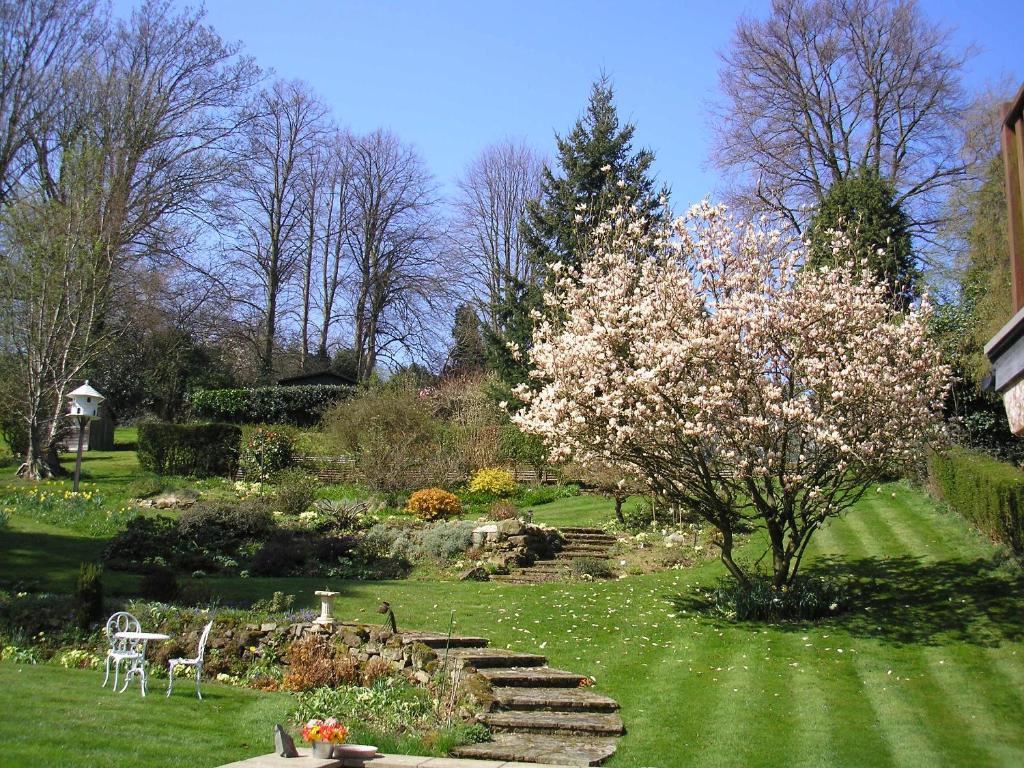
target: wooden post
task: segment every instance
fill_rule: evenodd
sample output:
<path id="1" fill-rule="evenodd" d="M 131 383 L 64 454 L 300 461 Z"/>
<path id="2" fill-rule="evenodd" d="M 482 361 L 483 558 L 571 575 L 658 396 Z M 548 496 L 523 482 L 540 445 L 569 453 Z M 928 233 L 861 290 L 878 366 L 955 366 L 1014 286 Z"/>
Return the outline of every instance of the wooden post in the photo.
<path id="1" fill-rule="evenodd" d="M 78 416 L 77 420 L 79 429 L 77 451 L 75 469 L 73 481 L 73 492 L 77 493 L 79 489 L 80 475 L 83 452 L 84 436 L 84 432 L 89 420 L 89 416 Z"/>
<path id="2" fill-rule="evenodd" d="M 1024 197 L 1024 86 L 1022 86 L 1014 100 L 1003 104 L 1003 121 L 1001 129 L 1001 145 L 1004 164 L 1008 218 L 1009 252 L 1011 267 L 1012 293 L 1015 313 L 1024 307 L 1024 206 L 1021 201 Z"/>

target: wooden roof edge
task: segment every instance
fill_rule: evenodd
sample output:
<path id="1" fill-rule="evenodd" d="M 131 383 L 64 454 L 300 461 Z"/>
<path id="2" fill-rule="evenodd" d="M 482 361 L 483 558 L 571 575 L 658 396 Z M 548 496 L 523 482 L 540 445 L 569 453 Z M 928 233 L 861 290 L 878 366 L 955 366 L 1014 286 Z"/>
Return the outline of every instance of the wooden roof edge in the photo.
<path id="1" fill-rule="evenodd" d="M 1024 84 L 1022 84 L 1012 101 L 1007 103 L 1007 107 L 1004 118 L 1004 124 L 1007 128 L 1014 129 L 1017 120 L 1024 116 Z"/>

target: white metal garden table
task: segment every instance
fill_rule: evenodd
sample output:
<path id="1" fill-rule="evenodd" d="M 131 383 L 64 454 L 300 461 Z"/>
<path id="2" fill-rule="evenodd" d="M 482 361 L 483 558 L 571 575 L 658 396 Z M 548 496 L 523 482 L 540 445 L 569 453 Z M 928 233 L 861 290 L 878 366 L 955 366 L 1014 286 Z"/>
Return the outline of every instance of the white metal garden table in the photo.
<path id="1" fill-rule="evenodd" d="M 141 644 L 140 654 L 138 658 L 131 663 L 126 672 L 124 685 L 121 692 L 126 690 L 132 677 L 139 677 L 142 697 L 146 695 L 147 678 L 145 656 L 147 646 L 149 641 L 164 641 L 170 639 L 169 635 L 161 633 L 134 631 L 122 631 L 115 633 L 115 637 L 127 640 Z"/>

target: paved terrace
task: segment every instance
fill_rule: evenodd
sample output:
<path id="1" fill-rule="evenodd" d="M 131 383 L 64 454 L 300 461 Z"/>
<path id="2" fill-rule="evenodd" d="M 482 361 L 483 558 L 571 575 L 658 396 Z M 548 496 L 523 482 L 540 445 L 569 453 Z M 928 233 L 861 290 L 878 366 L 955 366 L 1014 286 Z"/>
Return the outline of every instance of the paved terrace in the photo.
<path id="1" fill-rule="evenodd" d="M 299 748 L 299 758 L 283 758 L 275 754 L 264 755 L 224 765 L 220 768 L 564 768 L 564 766 L 547 765 L 535 763 L 507 762 L 486 760 L 460 759 L 399 755 L 380 754 L 371 758 L 322 759 L 310 757 L 308 749 Z"/>

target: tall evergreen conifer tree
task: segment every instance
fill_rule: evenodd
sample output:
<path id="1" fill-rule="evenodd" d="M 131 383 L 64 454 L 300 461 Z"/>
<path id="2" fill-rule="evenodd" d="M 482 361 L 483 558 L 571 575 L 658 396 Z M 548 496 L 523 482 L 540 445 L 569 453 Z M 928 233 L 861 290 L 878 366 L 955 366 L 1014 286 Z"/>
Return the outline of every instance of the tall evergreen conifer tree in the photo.
<path id="1" fill-rule="evenodd" d="M 525 354 L 531 343 L 534 326 L 533 311 L 543 312 L 542 298 L 544 289 L 551 279 L 553 265 L 558 263 L 570 268 L 579 266 L 589 249 L 591 233 L 607 209 L 626 199 L 647 213 L 652 227 L 668 214 L 666 187 L 657 188 L 651 170 L 655 155 L 648 149 L 634 150 L 632 144 L 635 128 L 633 123 L 620 124 L 609 79 L 603 75 L 592 87 L 587 110 L 566 136 L 556 135 L 557 157 L 554 167 L 545 166 L 542 173 L 540 197 L 528 204 L 526 216 L 521 226 L 534 268 L 532 282 L 518 285 L 497 313 L 499 331 L 487 333 L 488 361 L 508 389 L 529 379 Z M 509 349 L 510 344 L 524 354 L 519 356 Z"/>
<path id="2" fill-rule="evenodd" d="M 831 186 L 815 212 L 807 233 L 810 244 L 810 264 L 818 266 L 834 264 L 831 231 L 841 231 L 850 238 L 857 259 L 866 262 L 866 267 L 877 280 L 886 284 L 894 305 L 904 310 L 919 294 L 919 274 L 912 251 L 909 219 L 896 201 L 895 187 L 871 169 L 863 168 L 858 172 L 837 181 Z"/>

